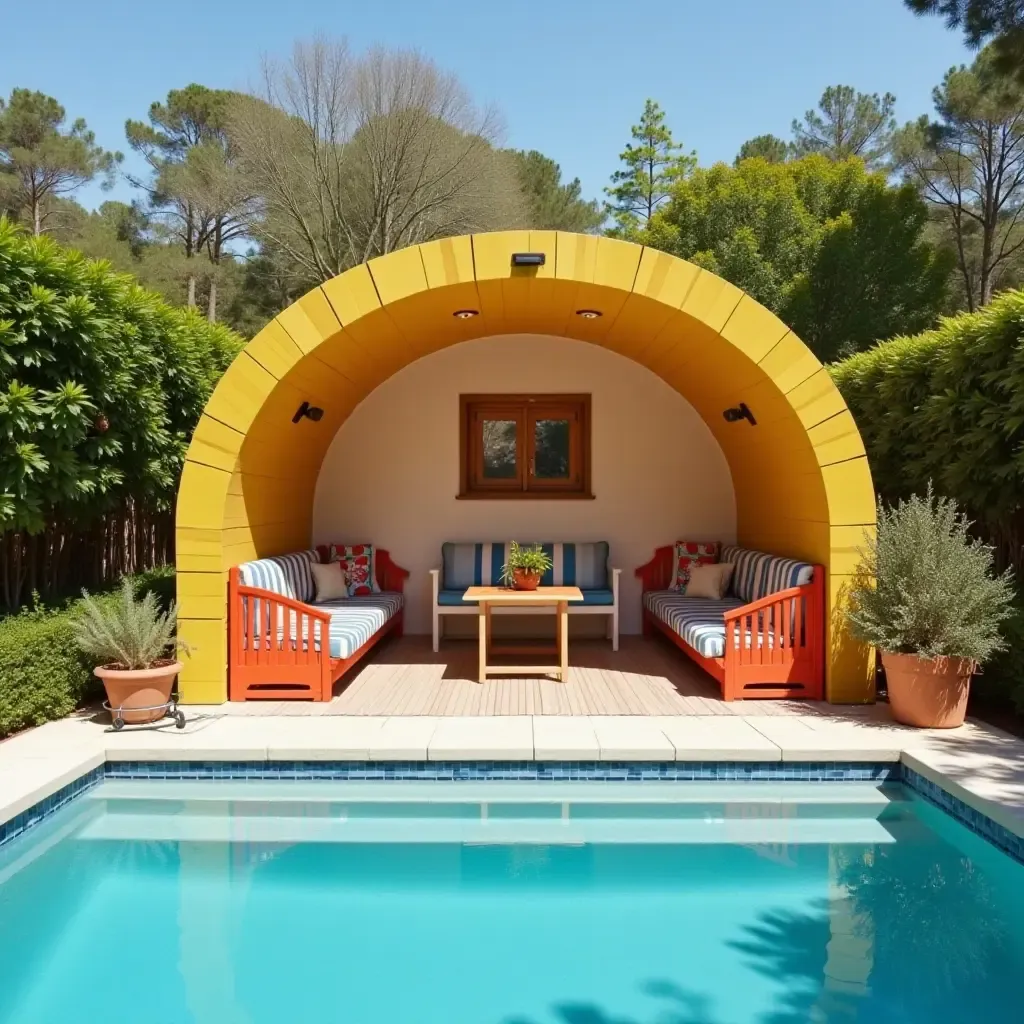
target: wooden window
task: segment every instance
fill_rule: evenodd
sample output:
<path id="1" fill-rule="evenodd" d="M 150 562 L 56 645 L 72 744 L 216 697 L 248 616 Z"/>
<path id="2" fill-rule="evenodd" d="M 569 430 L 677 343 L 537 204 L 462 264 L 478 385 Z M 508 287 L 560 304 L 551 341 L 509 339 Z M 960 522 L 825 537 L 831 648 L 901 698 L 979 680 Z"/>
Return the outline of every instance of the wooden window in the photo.
<path id="1" fill-rule="evenodd" d="M 460 445 L 461 451 L 460 498 L 536 499 L 553 498 L 592 498 L 590 474 L 590 395 L 460 395 Z"/>

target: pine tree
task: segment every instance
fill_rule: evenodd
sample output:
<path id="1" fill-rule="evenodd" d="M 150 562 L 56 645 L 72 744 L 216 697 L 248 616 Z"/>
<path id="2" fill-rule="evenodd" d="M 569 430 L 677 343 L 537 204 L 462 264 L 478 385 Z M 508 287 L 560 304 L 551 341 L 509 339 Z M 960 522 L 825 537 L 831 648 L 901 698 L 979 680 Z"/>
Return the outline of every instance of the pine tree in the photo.
<path id="1" fill-rule="evenodd" d="M 647 99 L 639 124 L 632 126 L 632 141 L 619 156 L 624 166 L 612 174 L 610 187 L 604 189 L 611 201 L 606 204 L 607 210 L 613 217 L 617 226 L 608 233 L 630 238 L 646 228 L 655 212 L 669 197 L 674 183 L 688 174 L 696 165 L 696 155 L 683 153 L 681 145 L 675 142 L 665 120 L 665 115 L 657 102 Z"/>
<path id="2" fill-rule="evenodd" d="M 0 97 L 0 213 L 7 211 L 23 216 L 36 236 L 47 228 L 47 221 L 59 200 L 99 175 L 105 188 L 111 186 L 123 155 L 106 151 L 96 144 L 94 134 L 80 117 L 66 127 L 66 111 L 55 99 L 39 92 L 15 88 L 6 103 Z"/>

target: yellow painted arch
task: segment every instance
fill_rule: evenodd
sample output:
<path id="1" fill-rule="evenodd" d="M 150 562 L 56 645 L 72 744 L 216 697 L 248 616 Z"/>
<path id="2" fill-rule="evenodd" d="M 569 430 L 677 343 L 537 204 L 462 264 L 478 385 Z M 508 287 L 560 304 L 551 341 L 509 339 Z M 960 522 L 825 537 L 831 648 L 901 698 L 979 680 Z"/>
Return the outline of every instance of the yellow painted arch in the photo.
<path id="1" fill-rule="evenodd" d="M 686 398 L 704 418 L 729 462 L 736 496 L 738 541 L 746 546 L 823 563 L 829 572 L 828 605 L 831 617 L 866 527 L 875 523 L 874 494 L 864 448 L 854 421 L 826 370 L 785 324 L 734 285 L 690 263 L 655 250 L 615 239 L 548 231 L 516 231 L 457 237 L 410 247 L 360 265 L 312 290 L 269 323 L 233 362 L 210 398 L 188 451 L 177 502 L 177 556 L 180 635 L 195 648 L 181 679 L 183 698 L 190 703 L 226 700 L 226 570 L 245 560 L 309 547 L 315 482 L 328 445 L 357 403 L 407 363 L 453 344 L 493 334 L 534 333 L 569 337 L 607 347 L 648 367 Z M 870 657 L 834 626 L 828 650 L 828 696 L 836 702 L 872 699 Z M 758 425 L 725 422 L 722 411 L 743 401 L 752 409 Z M 510 256 L 523 250 L 547 255 L 542 267 L 513 268 Z M 326 410 L 320 422 L 290 420 L 303 400 Z M 471 320 L 452 316 L 461 307 L 480 310 Z M 596 320 L 575 315 L 583 307 L 602 311 Z"/>

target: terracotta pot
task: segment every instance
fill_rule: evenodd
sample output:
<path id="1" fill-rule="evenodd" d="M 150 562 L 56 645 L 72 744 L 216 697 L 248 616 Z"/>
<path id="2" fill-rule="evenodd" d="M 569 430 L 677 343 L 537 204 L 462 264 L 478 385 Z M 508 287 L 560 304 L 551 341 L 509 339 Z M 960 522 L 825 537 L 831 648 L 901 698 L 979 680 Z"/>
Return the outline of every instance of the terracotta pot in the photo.
<path id="1" fill-rule="evenodd" d="M 541 580 L 542 574 L 536 571 L 532 571 L 519 568 L 513 569 L 513 580 L 515 589 L 525 591 L 533 591 L 537 589 Z"/>
<path id="2" fill-rule="evenodd" d="M 122 709 L 120 716 L 125 724 L 138 724 L 156 721 L 165 716 L 166 710 L 145 711 L 131 710 L 132 708 L 149 707 L 168 703 L 174 682 L 183 665 L 177 660 L 159 664 L 149 669 L 125 670 L 102 666 L 95 669 L 93 673 L 104 682 L 108 703 L 117 718 L 117 709 Z"/>
<path id="3" fill-rule="evenodd" d="M 924 728 L 956 728 L 964 723 L 970 682 L 975 666 L 971 660 L 960 658 L 927 658 L 914 655 L 882 652 L 882 661 L 886 676 L 889 702 L 895 719 L 901 723 Z"/>

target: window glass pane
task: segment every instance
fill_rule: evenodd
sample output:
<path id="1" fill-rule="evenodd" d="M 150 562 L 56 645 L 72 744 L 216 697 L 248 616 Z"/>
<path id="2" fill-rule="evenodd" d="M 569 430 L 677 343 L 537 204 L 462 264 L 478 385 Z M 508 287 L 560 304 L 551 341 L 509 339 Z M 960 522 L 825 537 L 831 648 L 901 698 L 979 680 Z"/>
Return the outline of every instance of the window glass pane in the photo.
<path id="1" fill-rule="evenodd" d="M 517 424 L 515 420 L 484 419 L 482 423 L 483 463 L 483 475 L 485 479 L 514 479 L 517 475 L 516 455 L 517 451 Z"/>
<path id="2" fill-rule="evenodd" d="M 535 424 L 535 455 L 534 476 L 538 479 L 564 479 L 570 475 L 570 421 L 566 419 L 538 419 Z"/>

